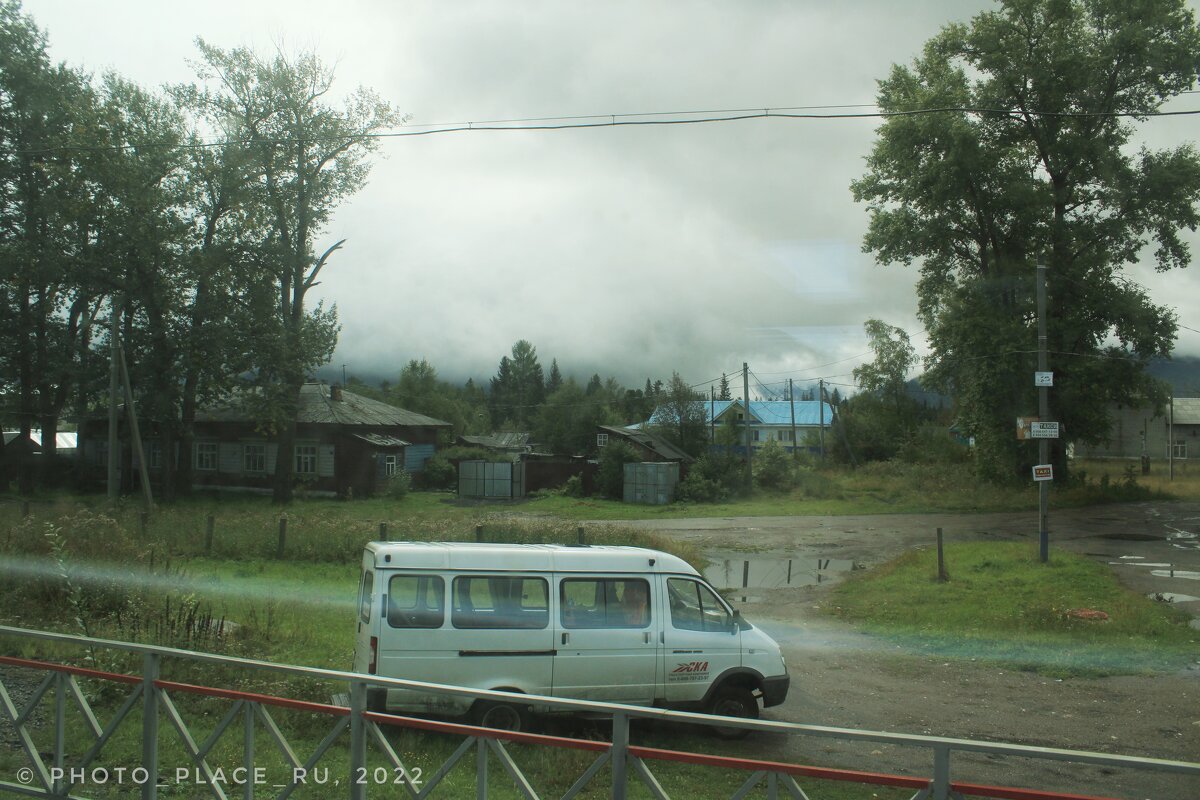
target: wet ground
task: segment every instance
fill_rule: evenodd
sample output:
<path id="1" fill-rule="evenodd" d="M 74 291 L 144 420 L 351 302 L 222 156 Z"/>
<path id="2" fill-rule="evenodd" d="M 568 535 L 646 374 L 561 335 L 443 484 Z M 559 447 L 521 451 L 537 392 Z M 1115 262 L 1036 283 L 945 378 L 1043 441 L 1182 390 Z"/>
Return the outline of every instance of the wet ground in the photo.
<path id="1" fill-rule="evenodd" d="M 820 725 L 970 738 L 1200 762 L 1200 661 L 1174 673 L 1061 680 L 995 666 L 982 651 L 976 658 L 950 660 L 904 649 L 848 628 L 818 612 L 829 588 L 851 569 L 868 569 L 914 547 L 934 547 L 938 527 L 947 540 L 1037 541 L 1037 514 L 1024 513 L 653 520 L 633 524 L 700 544 L 712 561 L 705 575 L 742 607 L 745 615 L 781 642 L 794 681 L 786 704 L 766 711 L 766 717 Z M 1109 566 L 1126 586 L 1191 613 L 1196 628 L 1200 621 L 1200 503 L 1141 503 L 1051 512 L 1050 546 L 1084 554 Z M 954 762 L 955 779 L 1113 797 L 1164 800 L 1198 800 L 1200 779 L 1048 762 L 965 756 Z M 758 757 L 871 771 L 930 775 L 929 756 L 894 746 L 854 746 L 827 739 L 754 737 L 729 749 Z"/>

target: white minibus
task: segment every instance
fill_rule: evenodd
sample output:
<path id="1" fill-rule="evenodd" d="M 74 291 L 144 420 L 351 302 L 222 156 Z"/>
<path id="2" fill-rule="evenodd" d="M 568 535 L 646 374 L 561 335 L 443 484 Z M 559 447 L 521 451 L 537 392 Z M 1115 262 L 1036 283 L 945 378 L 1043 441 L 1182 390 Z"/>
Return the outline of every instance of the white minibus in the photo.
<path id="1" fill-rule="evenodd" d="M 756 719 L 759 709 L 784 702 L 790 681 L 778 643 L 743 619 L 686 561 L 666 553 L 637 547 L 407 542 L 370 542 L 365 549 L 360 587 L 354 671 L 381 676 L 527 694 L 680 709 Z M 467 716 L 482 726 L 527 730 L 532 715 L 550 710 L 533 704 L 487 702 L 405 690 L 375 689 L 367 697 L 372 710 Z"/>

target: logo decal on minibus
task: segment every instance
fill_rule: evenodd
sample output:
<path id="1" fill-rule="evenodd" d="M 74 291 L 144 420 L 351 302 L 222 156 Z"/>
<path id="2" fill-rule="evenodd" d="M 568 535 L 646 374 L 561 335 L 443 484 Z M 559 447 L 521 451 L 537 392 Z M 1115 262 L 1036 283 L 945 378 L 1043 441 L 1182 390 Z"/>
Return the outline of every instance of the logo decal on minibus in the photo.
<path id="1" fill-rule="evenodd" d="M 673 682 L 692 681 L 702 681 L 708 679 L 709 661 L 693 661 L 685 663 L 677 663 L 676 668 L 668 675 L 668 680 Z"/>

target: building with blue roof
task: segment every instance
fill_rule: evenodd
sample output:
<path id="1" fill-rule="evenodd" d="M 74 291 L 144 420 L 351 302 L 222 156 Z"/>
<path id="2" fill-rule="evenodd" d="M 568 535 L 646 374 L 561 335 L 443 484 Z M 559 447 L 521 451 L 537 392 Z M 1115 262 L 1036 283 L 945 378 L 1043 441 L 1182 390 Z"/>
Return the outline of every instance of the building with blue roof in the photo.
<path id="1" fill-rule="evenodd" d="M 771 401 L 755 400 L 749 402 L 749 428 L 752 445 L 757 449 L 774 440 L 790 451 L 797 442 L 803 447 L 808 432 L 831 428 L 834 415 L 833 406 L 827 402 L 811 401 Z M 709 426 L 731 424 L 741 429 L 746 420 L 745 404 L 740 400 L 696 400 L 697 404 L 703 407 L 705 422 Z M 646 426 L 668 426 L 676 423 L 670 411 L 661 406 L 655 410 Z M 795 435 L 793 440 L 793 423 Z"/>

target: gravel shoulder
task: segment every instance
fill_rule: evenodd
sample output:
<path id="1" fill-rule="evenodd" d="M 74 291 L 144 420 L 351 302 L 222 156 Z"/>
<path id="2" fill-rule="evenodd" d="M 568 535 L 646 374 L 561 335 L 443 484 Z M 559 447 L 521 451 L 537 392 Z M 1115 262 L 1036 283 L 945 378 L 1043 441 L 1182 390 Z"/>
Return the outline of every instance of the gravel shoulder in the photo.
<path id="1" fill-rule="evenodd" d="M 782 645 L 794 681 L 786 704 L 765 712 L 766 717 L 810 724 L 977 739 L 1185 761 L 1200 761 L 1200 660 L 1178 673 L 1061 680 L 995 666 L 982 651 L 976 659 L 950 660 L 907 650 L 855 631 L 820 613 L 819 608 L 843 573 L 821 566 L 871 568 L 910 548 L 932 546 L 939 526 L 948 540 L 1037 541 L 1037 515 L 1032 513 L 690 519 L 645 521 L 632 524 L 698 544 L 715 563 L 736 575 L 745 560 L 780 564 L 789 559 L 811 575 L 815 562 L 820 579 L 804 586 L 774 589 L 750 586 L 733 594 L 746 616 L 774 636 Z M 1050 544 L 1106 562 L 1126 585 L 1137 592 L 1181 597 L 1200 596 L 1200 503 L 1138 503 L 1051 512 Z M 955 780 L 1116 797 L 1191 800 L 1200 797 L 1200 779 L 1165 774 L 999 757 L 961 756 L 952 765 Z M 730 748 L 744 754 L 822 766 L 928 776 L 932 769 L 931 754 L 891 745 L 857 745 L 829 739 L 766 737 L 752 738 Z M 1200 601 L 1180 600 L 1175 604 L 1200 619 Z"/>

